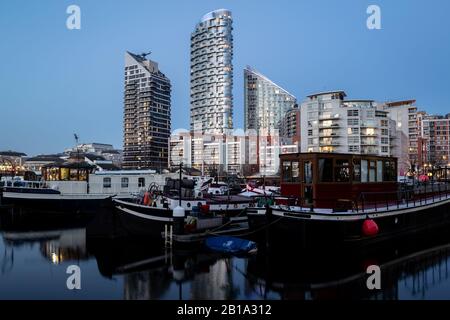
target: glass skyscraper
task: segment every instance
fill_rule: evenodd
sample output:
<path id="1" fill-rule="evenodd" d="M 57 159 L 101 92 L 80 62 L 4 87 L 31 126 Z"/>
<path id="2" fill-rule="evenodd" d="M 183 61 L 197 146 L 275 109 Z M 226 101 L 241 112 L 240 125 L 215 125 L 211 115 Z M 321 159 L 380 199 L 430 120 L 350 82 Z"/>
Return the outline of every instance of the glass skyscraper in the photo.
<path id="1" fill-rule="evenodd" d="M 232 15 L 230 11 L 222 9 L 206 14 L 196 26 L 195 30 L 191 36 L 191 130 L 197 132 L 213 134 L 219 134 L 226 133 L 233 129 L 233 66 L 232 62 L 233 56 Z"/>
<path id="2" fill-rule="evenodd" d="M 245 94 L 245 130 L 256 130 L 257 133 L 263 130 L 270 134 L 280 129 L 280 125 L 286 113 L 296 105 L 296 97 L 291 94 L 287 91 L 279 86 L 263 75 L 250 67 L 248 67 L 244 70 Z"/>

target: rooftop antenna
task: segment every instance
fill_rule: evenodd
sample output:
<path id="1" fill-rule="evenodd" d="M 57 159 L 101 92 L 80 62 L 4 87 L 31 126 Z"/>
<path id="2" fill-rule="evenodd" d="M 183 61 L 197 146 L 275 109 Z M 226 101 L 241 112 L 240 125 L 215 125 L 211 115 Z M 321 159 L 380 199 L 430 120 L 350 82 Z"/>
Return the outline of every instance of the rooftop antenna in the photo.
<path id="1" fill-rule="evenodd" d="M 146 59 L 146 57 L 152 54 L 152 53 L 150 50 L 149 52 L 145 52 L 140 55 L 142 58 Z"/>

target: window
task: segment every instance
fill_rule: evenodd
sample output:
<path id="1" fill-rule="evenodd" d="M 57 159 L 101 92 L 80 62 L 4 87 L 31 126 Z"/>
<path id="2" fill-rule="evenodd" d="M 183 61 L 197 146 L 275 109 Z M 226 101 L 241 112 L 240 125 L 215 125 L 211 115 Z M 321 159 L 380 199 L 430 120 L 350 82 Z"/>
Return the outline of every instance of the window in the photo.
<path id="1" fill-rule="evenodd" d="M 348 134 L 351 135 L 359 135 L 359 128 L 348 128 Z"/>
<path id="2" fill-rule="evenodd" d="M 348 144 L 359 144 L 360 142 L 359 136 L 350 136 L 348 139 Z"/>
<path id="3" fill-rule="evenodd" d="M 292 182 L 296 183 L 300 182 L 300 169 L 299 162 L 292 162 Z"/>
<path id="4" fill-rule="evenodd" d="M 292 180 L 292 163 L 290 162 L 283 162 L 283 182 L 291 182 Z"/>
<path id="5" fill-rule="evenodd" d="M 369 161 L 369 182 L 376 182 L 376 162 L 374 161 Z"/>
<path id="6" fill-rule="evenodd" d="M 349 152 L 352 153 L 356 152 L 360 152 L 360 147 L 358 146 L 349 146 L 348 149 Z"/>
<path id="7" fill-rule="evenodd" d="M 104 178 L 103 181 L 103 187 L 106 188 L 111 188 L 111 178 Z"/>
<path id="8" fill-rule="evenodd" d="M 304 182 L 308 184 L 311 184 L 313 181 L 312 166 L 312 162 L 307 161 L 309 162 L 304 162 Z"/>
<path id="9" fill-rule="evenodd" d="M 361 182 L 365 183 L 368 182 L 368 161 L 366 160 L 362 160 L 361 163 Z"/>
<path id="10" fill-rule="evenodd" d="M 383 161 L 377 161 L 377 182 L 383 182 Z"/>
<path id="11" fill-rule="evenodd" d="M 353 162 L 353 181 L 356 182 L 361 182 L 361 160 L 359 159 L 354 159 Z"/>
<path id="12" fill-rule="evenodd" d="M 358 126 L 359 124 L 359 119 L 348 119 L 348 125 L 351 126 Z"/>
<path id="13" fill-rule="evenodd" d="M 336 182 L 349 182 L 350 180 L 350 170 L 349 161 L 347 160 L 342 160 L 338 159 L 340 160 L 336 160 L 335 172 L 335 176 Z"/>
<path id="14" fill-rule="evenodd" d="M 348 110 L 348 117 L 358 117 L 359 115 L 359 111 L 357 110 Z"/>
<path id="15" fill-rule="evenodd" d="M 333 182 L 333 160 L 331 159 L 319 159 L 319 176 L 320 182 Z"/>
<path id="16" fill-rule="evenodd" d="M 121 181 L 121 188 L 128 188 L 129 186 L 129 178 L 122 178 Z"/>
<path id="17" fill-rule="evenodd" d="M 144 188 L 146 185 L 145 178 L 139 178 L 138 181 L 138 187 L 140 188 Z"/>
<path id="18" fill-rule="evenodd" d="M 397 181 L 397 174 L 396 170 L 395 161 L 385 161 L 384 164 L 384 168 L 383 173 L 384 175 L 383 180 L 387 182 L 396 181 Z"/>

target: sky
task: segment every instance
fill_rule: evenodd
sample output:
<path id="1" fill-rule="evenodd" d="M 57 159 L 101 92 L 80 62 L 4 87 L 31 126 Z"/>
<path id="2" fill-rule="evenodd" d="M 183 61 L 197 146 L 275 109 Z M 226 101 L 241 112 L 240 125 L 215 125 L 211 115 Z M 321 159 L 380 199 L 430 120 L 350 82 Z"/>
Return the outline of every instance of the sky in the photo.
<path id="1" fill-rule="evenodd" d="M 152 51 L 151 59 L 159 63 L 161 71 L 172 80 L 172 129 L 189 128 L 190 100 L 190 34 L 203 15 L 210 11 L 225 8 L 233 11 L 234 27 L 234 128 L 243 128 L 244 101 L 243 94 L 243 68 L 249 64 L 296 96 L 301 103 L 308 94 L 329 90 L 345 90 L 351 99 L 373 99 L 378 101 L 416 99 L 418 107 L 430 113 L 450 114 L 448 94 L 450 87 L 450 0 L 295 0 L 153 0 L 44 0 L 40 1 L 18 0 L 1 0 L 0 6 L 0 150 L 12 150 L 24 152 L 30 155 L 61 152 L 75 144 L 73 133 L 78 133 L 81 142 L 112 143 L 117 149 L 122 147 L 123 90 L 124 82 L 124 55 L 127 50 L 137 53 Z M 75 4 L 81 8 L 81 30 L 67 30 L 67 6 Z M 369 16 L 366 11 L 369 5 L 378 5 L 381 10 L 381 30 L 368 30 L 366 22 Z"/>

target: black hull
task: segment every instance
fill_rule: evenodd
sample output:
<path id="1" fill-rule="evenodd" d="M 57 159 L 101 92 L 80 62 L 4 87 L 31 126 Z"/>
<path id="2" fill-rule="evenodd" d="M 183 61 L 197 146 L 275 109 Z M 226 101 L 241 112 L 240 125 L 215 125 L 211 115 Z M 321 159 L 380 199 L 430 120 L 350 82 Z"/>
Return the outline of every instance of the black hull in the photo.
<path id="1" fill-rule="evenodd" d="M 127 204 L 123 202 L 117 202 L 115 205 L 115 212 L 117 219 L 117 227 L 120 228 L 120 232 L 128 237 L 140 237 L 156 239 L 162 241 L 162 234 L 173 225 L 172 219 L 173 215 L 173 211 L 169 209 L 164 210 L 148 207 L 136 206 L 132 204 Z"/>
<path id="2" fill-rule="evenodd" d="M 431 232 L 438 229 L 450 230 L 450 201 L 427 206 L 401 211 L 397 214 L 393 211 L 386 214 L 380 213 L 375 216 L 369 215 L 370 219 L 374 220 L 379 228 L 379 233 L 375 236 L 363 236 L 363 223 L 368 217 L 363 215 L 352 220 L 326 219 L 315 214 L 291 215 L 288 211 L 283 214 L 274 209 L 274 212 L 268 211 L 266 223 L 262 217 L 249 215 L 249 222 L 253 232 L 265 222 L 267 227 L 262 229 L 269 234 L 270 242 L 278 247 L 289 249 L 291 245 L 301 249 L 318 248 L 334 248 L 338 247 L 351 248 L 367 247 L 376 245 L 380 246 L 387 243 L 391 240 L 421 233 Z"/>
<path id="3" fill-rule="evenodd" d="M 84 213 L 94 213 L 103 208 L 112 208 L 112 202 L 111 198 L 101 199 L 30 199 L 8 198 L 2 197 L 2 205 L 13 207 L 15 210 L 19 210 L 24 212 L 45 213 L 59 213 L 63 214 Z"/>

